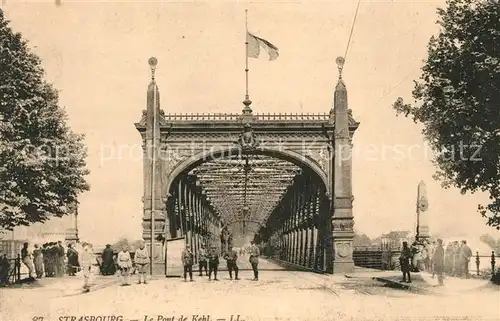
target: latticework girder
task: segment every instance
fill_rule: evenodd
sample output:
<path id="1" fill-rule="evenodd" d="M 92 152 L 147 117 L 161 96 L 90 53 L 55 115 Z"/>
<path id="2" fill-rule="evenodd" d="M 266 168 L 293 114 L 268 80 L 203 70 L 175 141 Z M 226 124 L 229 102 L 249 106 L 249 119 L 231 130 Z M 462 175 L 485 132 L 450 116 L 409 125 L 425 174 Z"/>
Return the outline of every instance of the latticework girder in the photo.
<path id="1" fill-rule="evenodd" d="M 261 155 L 236 155 L 231 157 L 209 161 L 192 170 L 189 174 L 197 178 L 196 185 L 200 186 L 207 198 L 225 222 L 244 221 L 262 224 L 280 201 L 283 195 L 291 184 L 295 176 L 303 171 L 299 167 L 289 162 Z"/>

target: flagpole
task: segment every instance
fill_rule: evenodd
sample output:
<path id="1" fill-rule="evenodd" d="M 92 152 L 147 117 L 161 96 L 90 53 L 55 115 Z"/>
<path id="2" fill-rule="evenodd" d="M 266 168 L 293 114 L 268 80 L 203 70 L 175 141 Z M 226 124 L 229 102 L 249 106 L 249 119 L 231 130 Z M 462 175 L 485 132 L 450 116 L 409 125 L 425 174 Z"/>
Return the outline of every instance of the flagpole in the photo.
<path id="1" fill-rule="evenodd" d="M 248 71 L 249 73 L 248 58 L 249 46 L 248 39 L 248 9 L 245 9 L 245 50 L 245 64 L 246 86 L 245 99 L 242 103 L 246 106 L 245 107 L 243 111 L 244 114 L 251 114 L 252 112 L 251 108 L 250 107 L 251 103 L 252 103 L 249 97 L 249 91 L 248 86 L 249 80 Z"/>

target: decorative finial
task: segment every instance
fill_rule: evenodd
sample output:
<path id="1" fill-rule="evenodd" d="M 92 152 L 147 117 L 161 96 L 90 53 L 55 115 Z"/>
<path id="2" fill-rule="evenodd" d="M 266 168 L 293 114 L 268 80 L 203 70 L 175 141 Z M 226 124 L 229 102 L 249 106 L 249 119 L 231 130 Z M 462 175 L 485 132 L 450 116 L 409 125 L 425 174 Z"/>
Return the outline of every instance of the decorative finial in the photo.
<path id="1" fill-rule="evenodd" d="M 150 67 L 151 71 L 151 76 L 153 81 L 155 78 L 155 71 L 158 61 L 155 57 L 151 57 L 150 59 L 149 57 L 148 63 Z"/>
<path id="2" fill-rule="evenodd" d="M 344 58 L 339 56 L 339 57 L 336 58 L 336 61 L 339 73 L 339 79 L 342 79 L 342 71 L 344 66 L 345 60 Z"/>

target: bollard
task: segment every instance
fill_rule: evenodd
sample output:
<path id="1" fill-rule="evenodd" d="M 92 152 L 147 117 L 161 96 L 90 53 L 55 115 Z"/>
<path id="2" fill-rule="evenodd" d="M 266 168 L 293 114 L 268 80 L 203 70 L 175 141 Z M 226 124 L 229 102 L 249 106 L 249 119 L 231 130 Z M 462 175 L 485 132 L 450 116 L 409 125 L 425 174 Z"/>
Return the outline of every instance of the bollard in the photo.
<path id="1" fill-rule="evenodd" d="M 495 273 L 495 253 L 496 252 L 492 251 L 491 258 L 491 265 L 492 273 L 492 277 L 494 277 Z"/>
<path id="2" fill-rule="evenodd" d="M 476 272 L 477 270 L 477 275 L 479 275 L 479 272 L 480 260 L 478 252 L 476 252 L 476 260 L 475 260 L 477 269 Z"/>

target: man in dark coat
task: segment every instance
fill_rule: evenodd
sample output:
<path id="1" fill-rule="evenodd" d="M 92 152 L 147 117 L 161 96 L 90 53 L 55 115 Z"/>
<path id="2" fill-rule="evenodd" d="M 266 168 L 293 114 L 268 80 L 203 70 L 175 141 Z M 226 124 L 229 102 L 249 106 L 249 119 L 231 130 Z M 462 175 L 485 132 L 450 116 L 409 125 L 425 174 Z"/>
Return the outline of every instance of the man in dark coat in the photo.
<path id="1" fill-rule="evenodd" d="M 70 245 L 69 243 L 67 252 L 68 266 L 68 274 L 71 276 L 75 276 L 78 268 L 80 266 L 78 258 L 79 256 L 78 252 L 73 247 L 71 243 Z"/>
<path id="2" fill-rule="evenodd" d="M 3 286 L 7 285 L 9 280 L 8 281 L 10 269 L 10 263 L 5 253 L 0 253 L 0 285 Z"/>
<path id="3" fill-rule="evenodd" d="M 437 247 L 435 248 L 434 255 L 432 259 L 434 270 L 438 277 L 438 283 L 439 287 L 444 285 L 443 281 L 444 267 L 445 254 L 443 246 L 443 242 L 440 238 L 437 241 Z"/>
<path id="4" fill-rule="evenodd" d="M 219 254 L 215 246 L 213 245 L 210 250 L 208 254 L 209 275 L 209 280 L 211 280 L 212 275 L 212 271 L 214 274 L 214 281 L 218 281 L 217 276 L 219 261 Z"/>
<path id="5" fill-rule="evenodd" d="M 232 249 L 232 247 L 231 246 L 225 254 L 224 253 L 224 258 L 227 262 L 227 266 L 231 280 L 233 279 L 232 274 L 233 269 L 235 273 L 235 280 L 239 280 L 238 276 L 238 272 L 239 270 L 237 264 L 237 256 L 238 258 L 237 252 Z"/>
<path id="6" fill-rule="evenodd" d="M 404 241 L 402 251 L 401 249 L 400 262 L 401 270 L 403 274 L 403 282 L 411 283 L 411 278 L 410 274 L 412 254 L 411 250 L 408 246 L 408 242 Z M 406 280 L 406 276 L 408 276 L 408 280 Z"/>
<path id="7" fill-rule="evenodd" d="M 105 249 L 103 250 L 102 255 L 102 274 L 105 275 L 113 275 L 115 272 L 114 253 L 112 249 L 110 244 L 107 244 Z"/>

